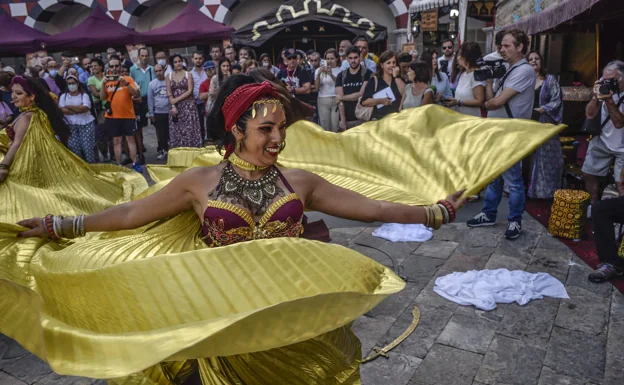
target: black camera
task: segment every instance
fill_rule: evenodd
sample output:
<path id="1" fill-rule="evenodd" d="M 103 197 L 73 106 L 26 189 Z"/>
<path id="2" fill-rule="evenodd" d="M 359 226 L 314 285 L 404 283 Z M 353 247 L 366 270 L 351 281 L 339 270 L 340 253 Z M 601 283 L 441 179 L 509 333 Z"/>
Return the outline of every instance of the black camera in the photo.
<path id="1" fill-rule="evenodd" d="M 474 71 L 474 77 L 476 81 L 485 81 L 489 79 L 499 79 L 503 77 L 507 71 L 502 58 L 492 57 L 490 55 L 478 60 L 477 65 L 481 68 Z"/>
<path id="2" fill-rule="evenodd" d="M 602 79 L 600 82 L 599 89 L 599 93 L 602 95 L 609 95 L 610 92 L 613 92 L 614 94 L 618 94 L 619 90 L 618 80 L 614 78 L 610 78 L 612 79 Z"/>
<path id="3" fill-rule="evenodd" d="M 449 61 L 447 60 L 440 60 L 440 67 L 439 69 L 441 72 L 448 73 L 448 69 Z"/>

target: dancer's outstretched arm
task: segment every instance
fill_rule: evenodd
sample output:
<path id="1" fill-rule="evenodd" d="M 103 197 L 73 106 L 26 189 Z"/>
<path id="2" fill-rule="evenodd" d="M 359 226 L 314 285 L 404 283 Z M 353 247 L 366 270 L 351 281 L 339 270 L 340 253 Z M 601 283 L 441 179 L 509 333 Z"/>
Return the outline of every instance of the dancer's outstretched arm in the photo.
<path id="1" fill-rule="evenodd" d="M 415 224 L 425 224 L 432 225 L 431 213 L 426 206 L 413 206 L 371 199 L 352 191 L 334 185 L 317 175 L 299 169 L 295 178 L 300 178 L 297 184 L 305 189 L 306 209 L 322 212 L 333 216 L 370 223 L 375 222 Z M 459 191 L 446 198 L 447 202 L 451 204 L 453 209 L 457 210 L 465 203 L 465 199 L 460 198 L 464 191 Z"/>
<path id="2" fill-rule="evenodd" d="M 197 180 L 197 169 L 191 169 L 175 178 L 158 192 L 141 199 L 111 207 L 98 213 L 85 216 L 84 225 L 85 232 L 95 232 L 124 230 L 137 228 L 161 219 L 169 217 L 193 209 L 195 200 L 190 188 Z M 31 229 L 18 234 L 22 237 L 39 237 L 49 235 L 44 226 L 42 218 L 31 218 L 19 222 L 17 224 Z"/>

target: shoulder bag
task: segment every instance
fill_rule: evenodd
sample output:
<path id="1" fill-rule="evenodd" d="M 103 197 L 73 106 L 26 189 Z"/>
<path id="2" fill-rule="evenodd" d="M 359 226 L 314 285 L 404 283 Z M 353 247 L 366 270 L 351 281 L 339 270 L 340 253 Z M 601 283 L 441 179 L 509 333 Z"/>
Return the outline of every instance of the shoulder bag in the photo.
<path id="1" fill-rule="evenodd" d="M 374 106 L 372 107 L 366 107 L 361 104 L 362 100 L 362 97 L 360 97 L 357 102 L 355 111 L 355 115 L 358 120 L 365 121 L 370 121 L 372 117 Z M 378 81 L 377 76 L 373 76 L 375 80 L 375 92 L 377 92 L 378 85 Z"/>

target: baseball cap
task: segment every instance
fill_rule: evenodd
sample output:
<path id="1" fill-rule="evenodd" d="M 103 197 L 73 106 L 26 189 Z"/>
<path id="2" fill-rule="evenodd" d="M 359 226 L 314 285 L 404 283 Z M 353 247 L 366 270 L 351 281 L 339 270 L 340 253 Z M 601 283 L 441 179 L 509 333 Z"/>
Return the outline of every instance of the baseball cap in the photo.
<path id="1" fill-rule="evenodd" d="M 213 69 L 215 68 L 215 65 L 213 61 L 209 60 L 203 63 L 203 68 L 204 70 Z"/>
<path id="2" fill-rule="evenodd" d="M 298 55 L 297 51 L 294 48 L 290 48 L 285 50 L 285 54 L 286 58 L 288 58 L 297 57 Z"/>

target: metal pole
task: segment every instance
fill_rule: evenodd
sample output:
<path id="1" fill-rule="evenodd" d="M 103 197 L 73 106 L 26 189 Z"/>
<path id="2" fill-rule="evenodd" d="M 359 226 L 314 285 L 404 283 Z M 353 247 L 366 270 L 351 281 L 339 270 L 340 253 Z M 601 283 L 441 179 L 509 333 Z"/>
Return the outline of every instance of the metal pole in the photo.
<path id="1" fill-rule="evenodd" d="M 600 27 L 599 23 L 595 23 L 595 34 L 596 54 L 596 78 L 598 79 L 600 76 Z"/>

